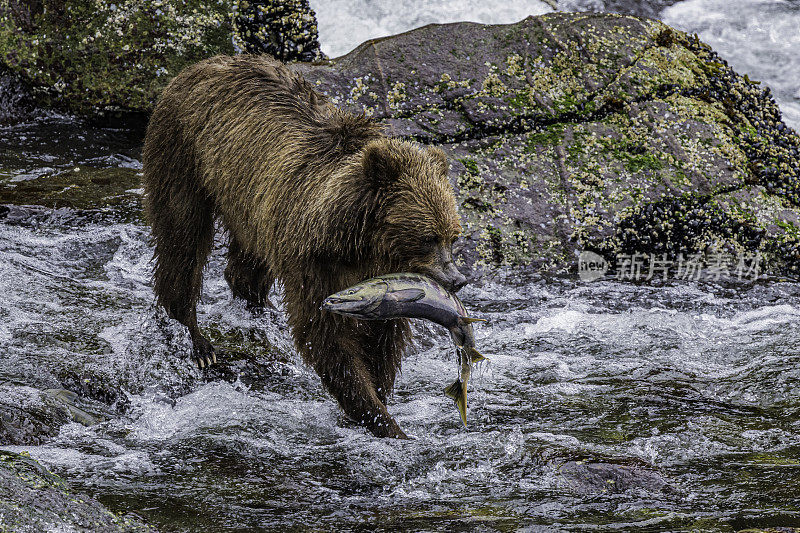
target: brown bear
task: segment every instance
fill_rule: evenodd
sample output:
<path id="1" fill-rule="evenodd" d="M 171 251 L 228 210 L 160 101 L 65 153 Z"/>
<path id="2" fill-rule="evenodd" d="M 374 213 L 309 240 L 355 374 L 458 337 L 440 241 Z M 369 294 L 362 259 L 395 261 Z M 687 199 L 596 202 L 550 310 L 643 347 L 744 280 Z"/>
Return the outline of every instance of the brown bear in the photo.
<path id="1" fill-rule="evenodd" d="M 213 346 L 198 329 L 195 306 L 201 291 L 202 271 L 212 245 L 215 219 L 219 219 L 230 236 L 226 279 L 235 296 L 245 299 L 254 309 L 269 305 L 267 295 L 273 281 L 282 282 L 289 322 L 298 350 L 348 415 L 380 437 L 406 437 L 384 406 L 393 386 L 410 330 L 405 320 L 359 321 L 320 310 L 323 298 L 369 277 L 394 272 L 424 272 L 452 290 L 457 290 L 467 281 L 453 264 L 451 248 L 461 229 L 445 154 L 437 148 L 422 149 L 404 141 L 387 138 L 377 122 L 342 111 L 313 89 L 301 76 L 269 57 L 243 55 L 234 57 L 216 56 L 185 69 L 166 87 L 149 121 L 143 153 L 145 210 L 152 227 L 155 246 L 154 290 L 160 304 L 190 331 L 196 360 L 201 367 L 216 360 Z"/>

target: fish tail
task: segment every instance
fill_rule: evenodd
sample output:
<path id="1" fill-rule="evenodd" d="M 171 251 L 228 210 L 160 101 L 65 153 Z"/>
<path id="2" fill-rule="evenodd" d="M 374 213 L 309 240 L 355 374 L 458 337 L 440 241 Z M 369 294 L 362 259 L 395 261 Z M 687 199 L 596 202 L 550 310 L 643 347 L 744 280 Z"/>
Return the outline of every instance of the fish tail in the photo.
<path id="1" fill-rule="evenodd" d="M 458 379 L 447 387 L 445 389 L 445 394 L 454 400 L 460 415 L 462 422 L 466 428 L 466 411 L 467 407 L 466 388 L 466 383 L 464 383 L 459 379 Z"/>

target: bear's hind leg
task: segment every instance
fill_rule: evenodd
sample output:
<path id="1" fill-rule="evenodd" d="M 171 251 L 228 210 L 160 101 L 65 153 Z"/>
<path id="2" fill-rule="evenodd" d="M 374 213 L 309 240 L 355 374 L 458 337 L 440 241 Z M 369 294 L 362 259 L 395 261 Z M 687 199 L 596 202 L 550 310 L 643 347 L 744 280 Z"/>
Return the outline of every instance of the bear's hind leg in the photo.
<path id="1" fill-rule="evenodd" d="M 242 249 L 240 245 L 232 238 L 228 254 L 228 264 L 225 270 L 224 276 L 234 296 L 245 300 L 249 309 L 255 313 L 263 312 L 265 308 L 276 310 L 269 298 L 268 294 L 274 279 L 265 263 Z"/>
<path id="2" fill-rule="evenodd" d="M 169 316 L 177 320 L 188 328 L 193 344 L 193 357 L 200 368 L 215 362 L 216 358 L 212 344 L 201 332 L 197 324 L 196 307 L 202 288 L 202 271 L 212 247 L 214 231 L 213 202 L 203 193 L 179 182 L 148 196 L 148 211 L 155 243 L 155 255 L 154 290 L 159 303 L 165 307 Z"/>

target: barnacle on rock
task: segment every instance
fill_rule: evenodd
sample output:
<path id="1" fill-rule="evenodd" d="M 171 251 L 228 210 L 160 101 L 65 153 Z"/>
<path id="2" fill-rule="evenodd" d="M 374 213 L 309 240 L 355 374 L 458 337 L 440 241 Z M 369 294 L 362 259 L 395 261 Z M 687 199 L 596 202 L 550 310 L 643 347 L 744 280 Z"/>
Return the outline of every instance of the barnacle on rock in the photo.
<path id="1" fill-rule="evenodd" d="M 321 58 L 314 15 L 306 0 L 277 1 L 201 0 L 45 0 L 40 2 L 0 2 L 0 57 L 5 65 L 31 85 L 40 104 L 59 107 L 82 113 L 92 113 L 122 110 L 145 111 L 152 109 L 161 91 L 171 78 L 186 66 L 213 55 L 234 53 L 237 49 L 253 53 L 269 53 L 283 60 L 313 60 Z"/>
<path id="2" fill-rule="evenodd" d="M 249 53 L 257 54 L 265 53 L 284 61 L 312 61 L 324 58 L 319 46 L 316 17 L 307 0 L 233 0 L 234 22 L 235 26 L 234 39 L 240 48 Z"/>

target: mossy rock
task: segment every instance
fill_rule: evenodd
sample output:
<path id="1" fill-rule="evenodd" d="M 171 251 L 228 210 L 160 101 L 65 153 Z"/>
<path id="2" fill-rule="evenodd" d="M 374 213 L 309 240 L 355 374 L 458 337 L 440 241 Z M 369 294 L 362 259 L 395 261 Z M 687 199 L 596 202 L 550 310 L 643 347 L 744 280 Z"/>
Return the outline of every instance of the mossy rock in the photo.
<path id="1" fill-rule="evenodd" d="M 343 57 L 317 64 L 297 63 L 292 66 L 337 104 L 383 121 L 389 134 L 443 147 L 451 157 L 451 174 L 466 225 L 458 261 L 475 276 L 496 266 L 514 266 L 554 272 L 575 271 L 579 251 L 594 250 L 612 261 L 625 254 L 760 254 L 767 273 L 800 276 L 800 243 L 797 220 L 800 210 L 800 137 L 784 123 L 768 88 L 737 74 L 701 41 L 656 21 L 623 15 L 553 13 L 508 25 L 484 25 L 473 23 L 435 24 L 394 36 L 368 41 Z M 74 69 L 47 68 L 56 57 L 87 53 L 88 45 L 56 53 L 32 44 L 35 34 L 50 30 L 49 41 L 72 45 L 98 29 L 69 32 L 47 26 L 62 17 L 71 25 L 107 28 L 111 3 L 94 15 L 87 12 L 88 3 L 62 1 L 65 11 L 57 16 L 47 10 L 53 2 L 44 5 L 36 31 L 13 32 L 7 9 L 0 35 L 0 51 L 11 53 L 15 65 L 40 85 L 63 89 L 61 95 L 77 106 L 102 105 L 148 109 L 169 77 L 194 58 L 229 49 L 222 39 L 225 6 L 199 8 L 192 40 L 176 53 L 150 41 L 130 54 L 151 73 L 167 54 L 173 62 L 163 77 L 124 78 L 138 74 L 104 29 L 92 42 L 119 60 L 80 64 L 77 57 L 59 64 Z M 110 204 L 127 201 L 104 183 L 80 179 L 81 171 L 72 176 L 58 174 L 36 181 L 47 190 L 26 191 L 27 184 L 3 184 L 12 204 L 42 194 L 54 205 Z M 105 82 L 130 86 L 128 94 L 106 89 Z M 55 71 L 73 72 L 72 78 L 53 77 Z M 179 24 L 189 19 L 179 18 L 159 24 Z M 82 77 L 97 74 L 95 81 L 85 82 Z M 172 28 L 173 38 L 186 29 Z"/>
<path id="2" fill-rule="evenodd" d="M 150 112 L 166 83 L 186 66 L 217 54 L 229 54 L 239 51 L 271 54 L 283 60 L 309 60 L 322 58 L 317 38 L 316 19 L 306 0 L 213 0 L 40 0 L 33 2 L 2 0 L 0 4 L 0 61 L 30 85 L 39 104 L 89 115 L 125 112 Z"/>
<path id="3" fill-rule="evenodd" d="M 201 0 L 140 2 L 131 0 L 44 0 L 27 3 L 6 1 L 0 12 L 0 56 L 6 65 L 23 76 L 37 92 L 40 102 L 79 112 L 114 109 L 145 110 L 151 109 L 165 84 L 185 66 L 215 54 L 232 52 L 230 17 L 232 1 L 206 2 Z"/>
<path id="4" fill-rule="evenodd" d="M 56 208 L 65 207 L 80 209 L 89 209 L 98 205 L 117 206 L 137 201 L 139 195 L 134 191 L 141 187 L 141 179 L 135 169 L 121 168 L 101 168 L 86 166 L 76 166 L 72 170 L 47 172 L 40 175 L 4 178 L 0 169 L 0 204 L 31 205 L 39 205 Z"/>
<path id="5" fill-rule="evenodd" d="M 117 515 L 92 498 L 72 492 L 63 480 L 54 475 L 27 454 L 20 454 L 0 449 L 0 530 L 19 532 L 66 531 L 93 533 L 139 532 L 143 533 L 155 531 L 134 517 Z"/>
<path id="6" fill-rule="evenodd" d="M 234 18 L 235 24 L 234 40 L 238 48 L 252 54 L 268 54 L 283 61 L 312 61 L 324 59 L 319 43 L 316 17 L 307 0 L 234 0 L 235 14 Z"/>
<path id="7" fill-rule="evenodd" d="M 511 265 L 555 272 L 575 271 L 580 250 L 600 251 L 612 264 L 619 254 L 760 254 L 767 273 L 800 276 L 800 248 L 796 220 L 800 212 L 800 137 L 783 123 L 769 89 L 737 74 L 703 42 L 659 22 L 625 15 L 553 13 L 506 26 L 465 23 L 431 25 L 396 36 L 368 41 L 347 55 L 321 66 L 296 65 L 306 78 L 340 105 L 384 120 L 391 134 L 444 148 L 451 157 L 451 177 L 456 188 L 467 229 L 459 260 L 477 276 L 488 267 Z"/>

